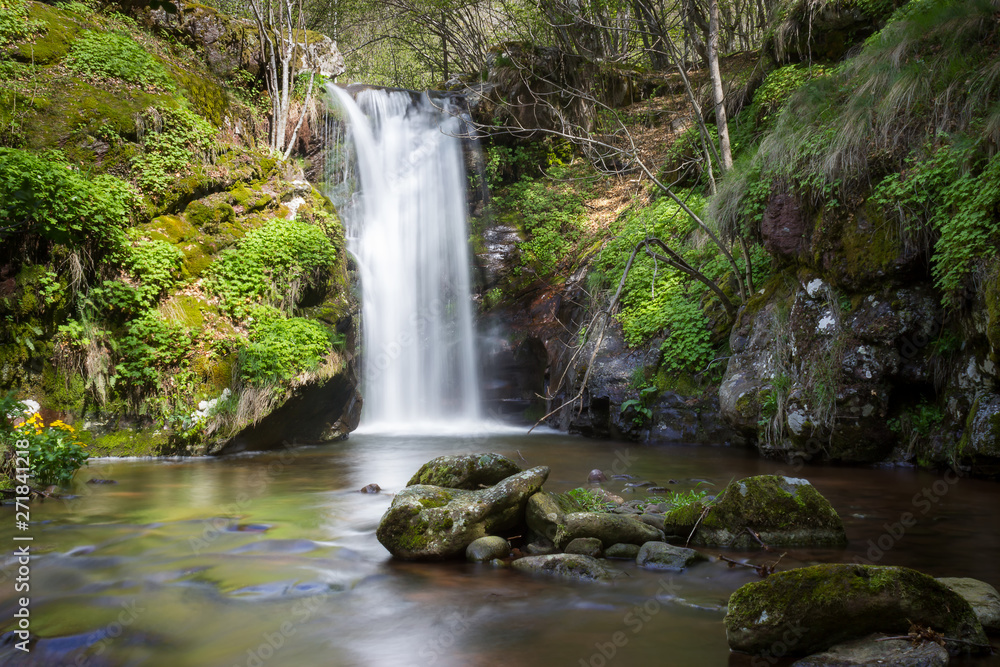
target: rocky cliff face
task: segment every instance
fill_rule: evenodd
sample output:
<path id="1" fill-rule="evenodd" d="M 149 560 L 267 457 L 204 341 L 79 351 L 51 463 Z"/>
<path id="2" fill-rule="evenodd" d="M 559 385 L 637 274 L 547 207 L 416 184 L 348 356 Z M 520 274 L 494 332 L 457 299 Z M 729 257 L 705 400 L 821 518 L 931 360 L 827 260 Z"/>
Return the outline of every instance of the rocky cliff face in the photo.
<path id="1" fill-rule="evenodd" d="M 927 465 L 967 465 L 986 475 L 996 470 L 997 346 L 988 334 L 996 328 L 995 295 L 987 288 L 968 292 L 961 311 L 946 312 L 929 276 L 927 259 L 905 245 L 864 201 L 847 214 L 813 210 L 792 195 L 780 191 L 769 198 L 762 226 L 764 245 L 785 268 L 742 308 L 730 339 L 732 354 L 719 394 L 723 417 L 748 437 L 755 438 L 762 453 L 771 456 L 852 462 L 915 461 Z"/>

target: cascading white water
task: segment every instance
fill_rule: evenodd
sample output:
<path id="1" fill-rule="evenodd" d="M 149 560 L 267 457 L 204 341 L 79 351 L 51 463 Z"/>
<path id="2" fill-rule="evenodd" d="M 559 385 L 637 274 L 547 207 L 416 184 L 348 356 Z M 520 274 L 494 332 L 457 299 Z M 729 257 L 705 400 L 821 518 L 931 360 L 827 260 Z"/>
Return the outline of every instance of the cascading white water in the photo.
<path id="1" fill-rule="evenodd" d="M 466 180 L 460 135 L 463 129 L 461 120 L 434 106 L 426 95 L 416 102 L 409 92 L 365 89 L 354 98 L 347 91 L 332 85 L 327 89 L 344 111 L 355 159 L 346 161 L 354 170 L 353 177 L 342 176 L 341 183 L 355 183 L 352 199 L 339 202 L 350 249 L 361 271 L 364 408 L 361 427 L 367 430 L 394 429 L 431 430 L 479 421 L 480 413 L 479 388 L 470 284 L 470 262 L 466 209 Z"/>

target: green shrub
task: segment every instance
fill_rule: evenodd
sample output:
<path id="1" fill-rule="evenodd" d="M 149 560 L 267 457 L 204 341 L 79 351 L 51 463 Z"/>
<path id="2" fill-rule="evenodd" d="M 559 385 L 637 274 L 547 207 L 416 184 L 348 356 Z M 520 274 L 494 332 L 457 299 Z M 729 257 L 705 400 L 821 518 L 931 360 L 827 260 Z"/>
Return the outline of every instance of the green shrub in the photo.
<path id="1" fill-rule="evenodd" d="M 120 247 L 124 240 L 122 231 L 129 223 L 136 197 L 133 188 L 111 175 L 100 175 L 90 179 L 56 159 L 17 149 L 0 148 L 0 220 L 6 231 L 37 233 L 54 242 L 76 247 L 91 244 L 104 249 Z"/>
<path id="2" fill-rule="evenodd" d="M 46 425 L 39 414 L 35 413 L 19 426 L 14 428 L 12 435 L 14 440 L 27 440 L 31 476 L 36 485 L 43 487 L 53 484 L 68 486 L 77 470 L 85 463 L 89 456 L 84 447 L 83 443 L 78 440 L 75 429 L 59 420 Z"/>
<path id="3" fill-rule="evenodd" d="M 46 25 L 42 22 L 28 19 L 27 3 L 23 0 L 0 0 L 0 48 L 10 43 L 24 39 L 37 32 L 42 31 Z"/>
<path id="4" fill-rule="evenodd" d="M 137 289 L 142 302 L 147 307 L 154 305 L 165 292 L 175 285 L 183 265 L 184 254 L 168 242 L 161 240 L 142 241 L 136 243 L 127 257 L 126 265 L 137 284 Z"/>
<path id="5" fill-rule="evenodd" d="M 111 381 L 121 393 L 137 395 L 146 391 L 159 389 L 162 371 L 180 365 L 190 350 L 192 342 L 190 333 L 184 326 L 168 320 L 156 310 L 146 310 L 138 317 L 128 322 L 117 344 L 117 350 L 120 361 L 115 367 L 115 375 Z"/>
<path id="6" fill-rule="evenodd" d="M 265 225 L 247 234 L 236 248 L 224 251 L 206 271 L 207 284 L 210 290 L 219 297 L 222 308 L 235 318 L 247 317 L 254 305 L 268 305 L 291 315 L 305 290 L 310 287 L 323 284 L 337 259 L 337 254 L 331 242 L 320 228 L 303 222 L 275 219 Z"/>
<path id="7" fill-rule="evenodd" d="M 277 318 L 257 322 L 251 332 L 249 345 L 242 353 L 240 359 L 240 375 L 243 380 L 255 385 L 264 385 L 291 378 L 301 372 L 315 369 L 331 348 L 331 340 L 326 330 L 319 323 L 301 318 Z"/>
<path id="8" fill-rule="evenodd" d="M 133 165 L 138 172 L 137 182 L 141 189 L 155 199 L 167 192 L 181 174 L 189 173 L 191 164 L 198 157 L 205 158 L 211 153 L 217 130 L 206 120 L 191 110 L 182 107 L 176 108 L 148 109 L 141 118 L 143 154 L 134 160 Z"/>
<path id="9" fill-rule="evenodd" d="M 71 70 L 94 79 L 116 79 L 148 88 L 156 88 L 173 91 L 175 87 L 163 65 L 126 34 L 117 32 L 107 32 L 85 31 L 73 44 L 65 62 Z"/>

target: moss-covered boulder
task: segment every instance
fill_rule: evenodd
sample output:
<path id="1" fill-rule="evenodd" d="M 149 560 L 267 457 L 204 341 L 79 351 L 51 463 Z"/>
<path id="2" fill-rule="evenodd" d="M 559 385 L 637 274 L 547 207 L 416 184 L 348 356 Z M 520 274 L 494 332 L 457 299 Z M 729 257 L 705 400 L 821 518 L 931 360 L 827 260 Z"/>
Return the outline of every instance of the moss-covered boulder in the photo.
<path id="1" fill-rule="evenodd" d="M 507 478 L 521 472 L 521 468 L 507 457 L 494 453 L 478 453 L 474 454 L 441 456 L 425 463 L 409 481 L 406 486 L 421 485 L 429 485 L 457 489 L 476 490 L 494 485 Z"/>
<path id="2" fill-rule="evenodd" d="M 487 489 L 473 491 L 425 485 L 408 486 L 395 496 L 391 505 L 382 518 L 376 532 L 377 539 L 396 557 L 406 560 L 439 560 L 460 556 L 474 540 L 517 528 L 524 520 L 524 511 L 529 497 L 538 491 L 550 472 L 547 467 L 536 467 L 506 479 Z"/>
<path id="3" fill-rule="evenodd" d="M 552 576 L 575 581 L 609 582 L 615 577 L 615 572 L 610 569 L 599 560 L 590 556 L 578 554 L 549 554 L 551 555 L 530 556 L 513 561 L 512 568 L 520 572 Z"/>
<path id="4" fill-rule="evenodd" d="M 757 534 L 764 543 L 770 546 L 844 546 L 847 540 L 842 521 L 830 503 L 806 480 L 773 475 L 762 475 L 731 482 L 713 503 L 708 504 L 700 502 L 666 513 L 665 518 L 665 532 L 686 536 L 697 526 L 690 543 L 697 546 L 728 547 L 740 549 L 754 549 L 762 546 L 748 530 Z"/>
<path id="5" fill-rule="evenodd" d="M 928 627 L 950 638 L 970 643 L 948 642 L 950 651 L 981 653 L 979 646 L 988 647 L 983 629 L 969 604 L 960 596 L 932 578 L 914 570 L 900 567 L 833 564 L 800 568 L 772 575 L 761 581 L 744 585 L 731 596 L 725 621 L 728 642 L 731 649 L 754 654 L 765 654 L 780 642 L 787 647 L 790 654 L 805 655 L 821 651 L 841 642 L 866 636 L 876 631 L 905 636 L 912 624 Z"/>
<path id="6" fill-rule="evenodd" d="M 574 498 L 568 494 L 558 494 L 547 492 L 540 492 L 529 499 L 526 510 L 526 522 L 534 537 L 549 541 L 562 550 L 573 540 L 579 538 L 598 538 L 605 549 L 619 543 L 641 545 L 649 541 L 663 540 L 663 532 L 641 521 L 634 516 L 609 513 L 588 511 Z"/>

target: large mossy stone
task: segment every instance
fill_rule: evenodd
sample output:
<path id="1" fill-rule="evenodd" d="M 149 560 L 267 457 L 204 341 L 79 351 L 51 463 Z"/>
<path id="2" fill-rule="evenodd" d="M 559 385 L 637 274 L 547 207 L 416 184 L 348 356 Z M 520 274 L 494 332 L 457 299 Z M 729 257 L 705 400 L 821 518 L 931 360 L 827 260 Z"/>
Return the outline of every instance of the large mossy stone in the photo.
<path id="1" fill-rule="evenodd" d="M 476 490 L 494 485 L 507 478 L 520 473 L 521 469 L 516 463 L 501 455 L 494 453 L 478 453 L 476 454 L 452 455 L 441 456 L 425 463 L 409 481 L 406 486 L 421 485 L 430 485 L 455 489 Z"/>
<path id="2" fill-rule="evenodd" d="M 991 634 L 1000 634 L 1000 594 L 994 587 L 987 583 L 973 578 L 937 578 L 939 582 L 958 594 L 968 602 L 982 625 L 985 631 Z"/>
<path id="3" fill-rule="evenodd" d="M 746 529 L 752 529 L 768 546 L 838 546 L 847 544 L 846 534 L 840 517 L 827 500 L 806 480 L 773 475 L 762 475 L 731 482 L 712 504 L 696 503 L 664 514 L 665 533 L 686 536 L 697 526 L 690 543 L 696 546 L 718 547 L 723 546 L 741 549 L 752 549 L 760 547 L 759 543 Z"/>
<path id="4" fill-rule="evenodd" d="M 873 635 L 865 638 L 837 645 L 824 652 L 816 654 L 795 662 L 791 667 L 867 667 L 879 665 L 890 665 L 894 667 L 946 667 L 950 661 L 948 650 L 933 642 L 927 641 L 915 644 L 908 639 L 889 639 L 887 635 Z"/>
<path id="5" fill-rule="evenodd" d="M 665 538 L 663 532 L 638 520 L 632 516 L 595 512 L 574 512 L 562 516 L 556 530 L 553 542 L 558 548 L 563 549 L 576 538 L 598 538 L 605 548 L 617 543 L 644 544 L 651 541 L 661 541 Z"/>
<path id="6" fill-rule="evenodd" d="M 521 572 L 542 574 L 580 581 L 589 581 L 610 582 L 616 574 L 599 560 L 590 556 L 577 554 L 550 554 L 552 555 L 530 556 L 513 561 L 512 568 Z"/>
<path id="7" fill-rule="evenodd" d="M 397 494 L 381 520 L 376 532 L 377 539 L 396 557 L 407 560 L 439 560 L 461 556 L 472 542 L 479 538 L 515 528 L 523 523 L 525 507 L 529 497 L 538 492 L 548 475 L 549 467 L 536 467 L 510 477 L 487 489 L 473 491 L 425 485 L 409 486 Z"/>
<path id="8" fill-rule="evenodd" d="M 780 643 L 788 648 L 789 654 L 806 655 L 822 651 L 836 644 L 878 632 L 906 636 L 912 623 L 931 628 L 949 638 L 963 640 L 966 644 L 951 642 L 947 647 L 954 652 L 982 652 L 974 646 L 988 644 L 983 629 L 972 608 L 962 597 L 931 577 L 909 568 L 852 564 L 828 564 L 789 570 L 743 586 L 730 597 L 725 623 L 730 649 L 764 656 Z"/>

